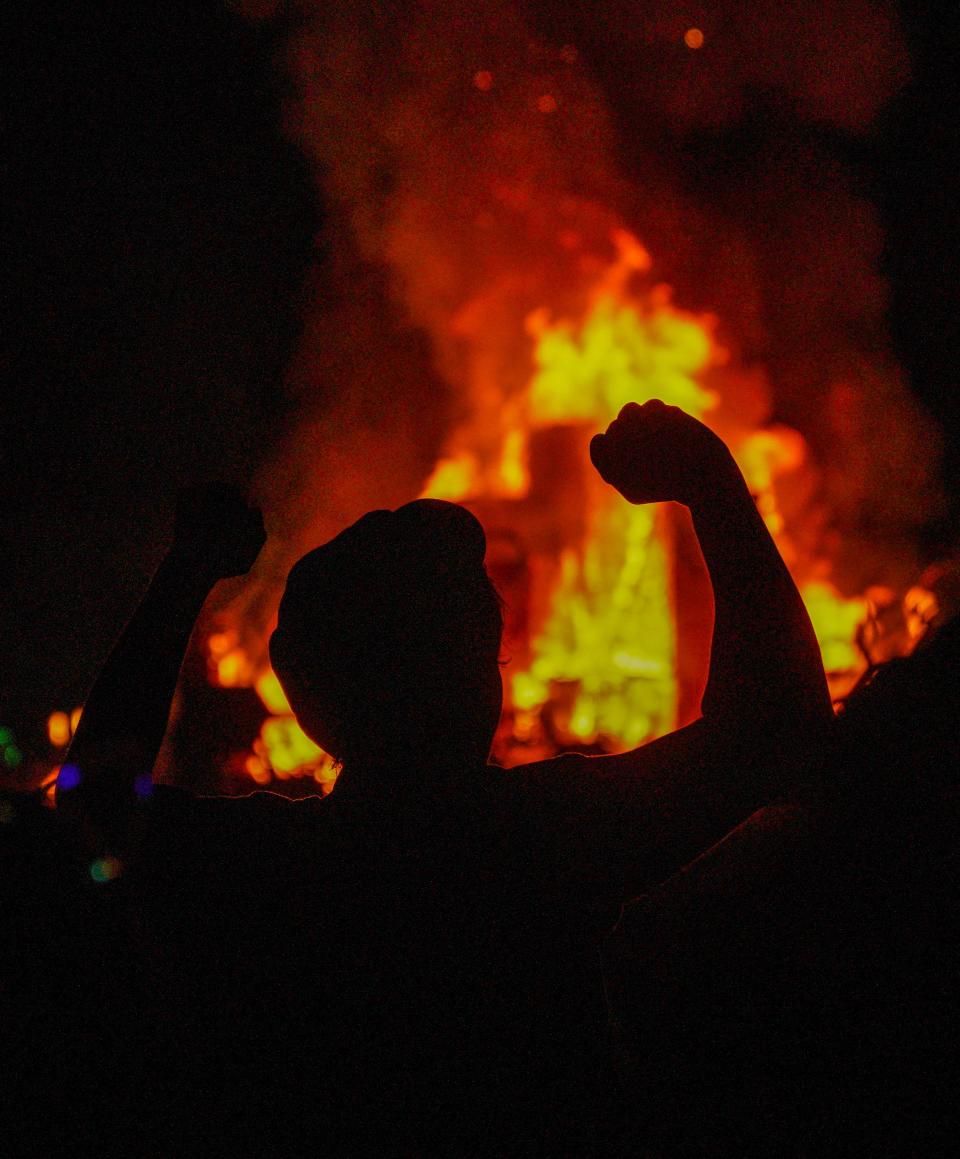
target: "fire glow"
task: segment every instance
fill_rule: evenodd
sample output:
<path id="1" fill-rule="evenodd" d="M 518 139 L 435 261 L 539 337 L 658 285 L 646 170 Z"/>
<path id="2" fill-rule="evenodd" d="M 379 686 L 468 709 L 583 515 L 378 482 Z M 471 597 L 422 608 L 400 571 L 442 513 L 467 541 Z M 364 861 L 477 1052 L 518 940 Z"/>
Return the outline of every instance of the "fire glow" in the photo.
<path id="1" fill-rule="evenodd" d="M 596 477 L 588 461 L 588 441 L 627 402 L 659 397 L 704 420 L 728 443 L 811 613 L 835 698 L 847 692 L 869 662 L 907 651 L 936 607 L 923 587 L 902 601 L 915 561 L 897 558 L 934 490 L 914 449 L 935 441 L 877 336 L 884 325 L 872 214 L 829 155 L 812 182 L 806 167 L 771 166 L 779 136 L 748 162 L 698 185 L 682 165 L 693 141 L 736 127 L 758 84 L 782 86 L 793 116 L 862 132 L 907 73 L 894 68 L 850 106 L 849 69 L 824 69 L 824 26 L 843 31 L 829 42 L 896 51 L 895 37 L 830 6 L 783 27 L 784 68 L 766 47 L 781 25 L 776 13 L 759 41 L 751 11 L 727 19 L 722 33 L 678 19 L 588 19 L 590 52 L 575 43 L 576 18 L 554 41 L 510 2 L 380 6 L 372 23 L 351 6 L 304 4 L 285 59 L 292 91 L 284 125 L 308 163 L 325 211 L 331 255 L 288 382 L 295 421 L 266 457 L 256 484 L 278 531 L 268 563 L 217 621 L 208 642 L 209 671 L 216 684 L 257 687 L 268 715 L 245 769 L 259 784 L 310 775 L 325 789 L 334 781 L 331 761 L 299 731 L 267 666 L 265 645 L 280 578 L 295 558 L 372 507 L 396 506 L 420 494 L 463 502 L 488 533 L 488 567 L 506 602 L 504 713 L 493 756 L 507 766 L 571 748 L 613 752 L 642 743 L 695 718 L 708 662 L 711 622 L 710 589 L 687 514 L 677 506 L 630 508 Z M 860 552 L 864 511 L 880 486 L 893 534 Z M 638 62 L 623 88 L 592 72 L 607 40 L 616 60 Z M 624 171 L 611 93 L 637 127 Z M 779 408 L 804 430 L 774 421 Z M 785 134 L 779 118 L 760 125 Z"/>
<path id="2" fill-rule="evenodd" d="M 614 238 L 616 257 L 592 288 L 581 319 L 555 317 L 544 307 L 525 318 L 532 372 L 524 392 L 487 401 L 450 439 L 451 453 L 438 461 L 421 494 L 463 503 L 477 511 L 491 534 L 490 568 L 498 578 L 497 545 L 511 539 L 518 547 L 521 579 L 507 584 L 508 650 L 505 714 L 494 753 L 508 765 L 568 748 L 622 751 L 669 732 L 695 715 L 703 673 L 692 673 L 679 664 L 677 602 L 704 586 L 697 564 L 679 562 L 677 544 L 692 534 L 683 517 L 668 506 L 628 506 L 587 467 L 587 443 L 628 402 L 659 398 L 711 423 L 721 399 L 703 380 L 728 357 L 716 338 L 717 320 L 675 307 L 668 288 L 648 281 L 652 260 L 636 238 L 622 230 Z M 829 560 L 804 558 L 790 536 L 777 496 L 780 480 L 811 469 L 803 436 L 790 428 L 768 426 L 745 432 L 731 445 L 767 525 L 796 576 L 815 627 L 834 695 L 846 693 L 868 664 L 862 640 L 875 601 L 892 599 L 892 592 L 844 598 L 831 583 Z M 257 784 L 309 775 L 327 792 L 337 776 L 332 760 L 299 730 L 276 678 L 269 668 L 258 672 L 232 632 L 220 632 L 207 640 L 211 673 L 221 686 L 254 685 L 269 714 L 244 767 Z M 683 643 L 706 659 L 709 622 L 701 620 Z"/>

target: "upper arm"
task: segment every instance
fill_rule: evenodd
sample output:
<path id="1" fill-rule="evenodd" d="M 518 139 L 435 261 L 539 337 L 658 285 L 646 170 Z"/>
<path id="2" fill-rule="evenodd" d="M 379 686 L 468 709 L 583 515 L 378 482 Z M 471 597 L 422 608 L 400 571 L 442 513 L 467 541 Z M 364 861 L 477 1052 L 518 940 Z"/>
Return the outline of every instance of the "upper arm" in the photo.
<path id="1" fill-rule="evenodd" d="M 552 810 L 554 827 L 562 834 L 570 874 L 606 887 L 625 899 L 668 877 L 750 814 L 759 804 L 755 786 L 762 778 L 758 767 L 772 758 L 758 738 L 747 740 L 742 731 L 734 733 L 703 717 L 692 724 L 622 755 L 596 757 L 569 756 L 528 768 L 524 773 L 532 789 L 543 795 L 545 809 Z"/>

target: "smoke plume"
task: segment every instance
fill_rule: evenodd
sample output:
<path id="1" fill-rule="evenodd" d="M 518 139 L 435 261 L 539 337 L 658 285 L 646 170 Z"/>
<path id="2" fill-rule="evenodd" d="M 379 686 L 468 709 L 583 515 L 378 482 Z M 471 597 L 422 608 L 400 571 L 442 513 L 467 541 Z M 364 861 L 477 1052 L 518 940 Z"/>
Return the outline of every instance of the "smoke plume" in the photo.
<path id="1" fill-rule="evenodd" d="M 287 20 L 288 132 L 310 160 L 327 222 L 300 349 L 288 376 L 289 421 L 257 484 L 276 535 L 259 583 L 247 591 L 245 613 L 255 621 L 268 617 L 274 587 L 294 556 L 372 506 L 392 506 L 415 496 L 439 454 L 470 424 L 496 434 L 498 412 L 529 380 L 531 351 L 524 320 L 533 309 L 575 317 L 591 277 L 613 258 L 615 231 L 629 228 L 653 254 L 653 276 L 673 286 L 678 305 L 715 314 L 729 363 L 718 373 L 727 430 L 780 421 L 800 430 L 812 449 L 814 474 L 796 502 L 805 508 L 804 534 L 835 561 L 837 581 L 852 590 L 870 582 L 906 583 L 913 567 L 916 530 L 936 509 L 936 431 L 909 393 L 889 346 L 879 213 L 867 196 L 864 159 L 877 115 L 908 78 L 908 59 L 892 7 L 880 0 L 779 4 L 769 0 L 712 4 L 605 0 L 595 3 L 405 0 L 337 5 L 249 0 L 240 7 L 250 18 Z"/>

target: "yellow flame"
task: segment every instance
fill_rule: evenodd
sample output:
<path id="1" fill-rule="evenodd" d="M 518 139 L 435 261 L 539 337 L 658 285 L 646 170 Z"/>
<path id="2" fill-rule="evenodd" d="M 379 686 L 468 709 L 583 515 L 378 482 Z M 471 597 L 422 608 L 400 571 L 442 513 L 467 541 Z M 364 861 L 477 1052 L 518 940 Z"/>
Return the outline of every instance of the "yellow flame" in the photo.
<path id="1" fill-rule="evenodd" d="M 250 687 L 256 678 L 256 670 L 250 658 L 240 643 L 238 633 L 232 629 L 223 632 L 213 633 L 207 638 L 208 667 L 216 682 L 223 687 Z"/>
<path id="2" fill-rule="evenodd" d="M 236 632 L 228 630 L 211 634 L 206 641 L 210 674 L 223 687 L 254 687 L 264 706 L 270 714 L 263 722 L 260 732 L 244 762 L 244 770 L 258 785 L 267 786 L 275 779 L 284 780 L 311 776 L 326 793 L 335 781 L 338 771 L 334 760 L 302 731 L 295 718 L 278 678 L 271 668 L 259 670 L 243 647 Z"/>
<path id="3" fill-rule="evenodd" d="M 527 459 L 527 433 L 522 421 L 518 418 L 516 408 L 510 408 L 505 415 L 505 432 L 499 450 L 499 456 L 485 473 L 481 470 L 477 457 L 468 450 L 440 459 L 420 493 L 420 498 L 432 498 L 460 502 L 482 494 L 502 498 L 520 498 L 528 493 L 530 481 Z"/>
<path id="4" fill-rule="evenodd" d="M 289 777 L 305 766 L 312 765 L 322 759 L 324 751 L 303 733 L 292 716 L 274 716 L 264 721 L 261 731 L 261 737 L 272 768 L 280 778 Z"/>
<path id="5" fill-rule="evenodd" d="M 291 715 L 292 711 L 286 696 L 275 673 L 272 669 L 268 669 L 257 678 L 255 685 L 255 689 L 268 711 L 275 715 Z"/>
<path id="6" fill-rule="evenodd" d="M 514 427 L 505 435 L 499 468 L 499 491 L 503 496 L 521 497 L 529 491 L 530 479 L 527 461 L 527 442 L 526 431 L 519 427 Z"/>
<path id="7" fill-rule="evenodd" d="M 440 459 L 423 489 L 421 497 L 447 500 L 451 502 L 457 502 L 466 498 L 473 492 L 477 473 L 476 460 L 467 453 L 460 456 Z"/>
<path id="8" fill-rule="evenodd" d="M 816 635 L 833 697 L 845 695 L 867 667 L 867 658 L 856 643 L 861 626 L 866 622 L 870 611 L 869 601 L 864 597 L 844 598 L 830 582 L 819 580 L 806 583 L 801 588 L 801 594 Z"/>
<path id="9" fill-rule="evenodd" d="M 676 715 L 675 641 L 669 559 L 661 518 L 654 508 L 626 506 L 600 490 L 593 496 L 586 544 L 563 553 L 559 579 L 551 601 L 551 612 L 533 645 L 530 671 L 516 673 L 510 682 L 514 705 L 526 716 L 551 703 L 549 728 L 560 743 L 601 741 L 608 747 L 633 747 L 674 727 Z M 643 299 L 623 300 L 612 289 L 625 270 L 645 270 L 650 258 L 635 238 L 619 236 L 620 261 L 582 324 L 552 322 L 544 310 L 527 317 L 528 332 L 536 339 L 533 376 L 528 395 L 530 419 L 539 426 L 573 423 L 598 431 L 628 402 L 658 398 L 700 417 L 717 400 L 695 377 L 717 358 L 709 320 L 676 310 L 662 289 Z"/>
<path id="10" fill-rule="evenodd" d="M 756 500 L 758 509 L 770 533 L 777 539 L 784 530 L 784 521 L 778 505 L 774 487 L 777 477 L 795 470 L 802 465 L 807 456 L 807 444 L 798 431 L 782 426 L 776 426 L 754 432 L 742 441 L 737 449 L 736 460 Z"/>
<path id="11" fill-rule="evenodd" d="M 296 721 L 276 674 L 269 668 L 257 677 L 254 686 L 264 705 L 271 714 L 262 724 L 260 734 L 253 746 L 253 753 L 248 756 L 245 766 L 247 772 L 259 785 L 269 784 L 274 776 L 281 780 L 311 776 L 326 793 L 336 780 L 338 770 L 333 758 L 307 736 Z"/>
<path id="12" fill-rule="evenodd" d="M 325 790 L 329 791 L 336 779 L 338 770 L 333 759 L 304 733 L 292 715 L 269 716 L 262 724 L 260 733 L 253 745 L 253 751 L 245 761 L 245 770 L 258 784 L 267 785 L 276 777 L 279 781 L 310 776 Z"/>
<path id="13" fill-rule="evenodd" d="M 694 377 L 710 363 L 713 345 L 705 320 L 680 312 L 664 303 L 659 307 L 623 303 L 602 295 L 581 327 L 562 322 L 551 325 L 545 312 L 537 311 L 528 318 L 528 330 L 538 340 L 534 356 L 536 368 L 530 390 L 531 413 L 539 424 L 580 420 L 606 424 L 627 402 L 658 398 L 698 416 L 715 403 L 715 396 L 700 385 Z"/>
<path id="14" fill-rule="evenodd" d="M 513 678 L 513 701 L 528 711 L 553 700 L 561 707 L 551 714 L 551 728 L 561 743 L 604 741 L 607 745 L 634 747 L 650 737 L 661 735 L 674 727 L 676 702 L 675 647 L 667 556 L 653 508 L 611 504 L 598 510 L 585 550 L 565 552 L 550 617 L 534 645 L 534 658 L 529 671 Z M 570 695 L 564 698 L 562 685 L 567 685 Z"/>

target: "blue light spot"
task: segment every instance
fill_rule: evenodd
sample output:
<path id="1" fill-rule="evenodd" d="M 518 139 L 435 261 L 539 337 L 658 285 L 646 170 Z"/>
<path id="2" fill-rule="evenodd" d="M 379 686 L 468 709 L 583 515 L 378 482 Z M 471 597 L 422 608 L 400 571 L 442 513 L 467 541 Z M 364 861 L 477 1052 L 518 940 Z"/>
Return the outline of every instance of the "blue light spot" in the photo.
<path id="1" fill-rule="evenodd" d="M 151 796 L 154 790 L 154 785 L 150 773 L 144 773 L 137 776 L 133 783 L 134 791 L 138 797 L 145 799 Z"/>
<path id="2" fill-rule="evenodd" d="M 72 764 L 64 764 L 61 768 L 57 778 L 57 790 L 61 792 L 68 791 L 75 788 L 82 781 L 82 775 L 79 766 Z"/>

